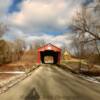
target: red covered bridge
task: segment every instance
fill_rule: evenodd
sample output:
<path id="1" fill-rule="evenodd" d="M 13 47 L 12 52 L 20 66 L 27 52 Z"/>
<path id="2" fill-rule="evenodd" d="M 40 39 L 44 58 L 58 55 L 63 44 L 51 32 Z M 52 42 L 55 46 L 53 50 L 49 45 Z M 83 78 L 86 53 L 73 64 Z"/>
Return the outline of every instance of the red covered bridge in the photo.
<path id="1" fill-rule="evenodd" d="M 59 63 L 58 64 L 60 63 L 61 55 L 61 49 L 49 43 L 49 44 L 42 46 L 44 47 L 38 48 L 38 61 L 37 59 L 38 64 L 42 63 L 46 63 L 44 59 L 45 56 L 52 56 L 53 58 L 53 63 L 55 64 Z"/>

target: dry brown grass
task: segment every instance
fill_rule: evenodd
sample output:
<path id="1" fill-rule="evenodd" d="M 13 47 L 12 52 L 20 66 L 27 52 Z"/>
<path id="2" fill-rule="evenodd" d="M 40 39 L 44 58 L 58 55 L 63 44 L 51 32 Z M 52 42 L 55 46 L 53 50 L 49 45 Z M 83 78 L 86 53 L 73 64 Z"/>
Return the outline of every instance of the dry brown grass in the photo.
<path id="1" fill-rule="evenodd" d="M 93 64 L 97 64 L 100 65 L 100 55 L 95 55 L 97 54 L 93 55 L 92 55 L 87 58 L 88 62 Z"/>
<path id="2" fill-rule="evenodd" d="M 17 71 L 15 70 L 19 71 L 17 70 L 24 71 L 25 69 L 29 69 L 33 67 L 32 66 L 36 63 L 36 56 L 35 58 L 36 54 L 35 56 L 33 50 L 28 51 L 24 52 L 23 57 L 22 55 L 21 59 L 18 60 L 18 61 L 7 64 L 4 64 L 0 65 L 0 71 Z"/>
<path id="3" fill-rule="evenodd" d="M 95 60 L 92 61 L 91 59 L 92 62 L 88 62 L 87 59 L 85 59 L 81 60 L 81 66 L 80 63 L 80 59 L 75 59 L 67 60 L 63 62 L 61 63 L 63 63 L 70 67 L 70 69 L 76 72 L 82 73 L 86 75 L 95 76 L 100 76 L 100 66 L 99 62 L 100 60 L 97 58 L 98 59 L 94 58 L 90 58 Z M 98 63 L 95 62 L 94 64 L 94 62 L 96 59 Z"/>

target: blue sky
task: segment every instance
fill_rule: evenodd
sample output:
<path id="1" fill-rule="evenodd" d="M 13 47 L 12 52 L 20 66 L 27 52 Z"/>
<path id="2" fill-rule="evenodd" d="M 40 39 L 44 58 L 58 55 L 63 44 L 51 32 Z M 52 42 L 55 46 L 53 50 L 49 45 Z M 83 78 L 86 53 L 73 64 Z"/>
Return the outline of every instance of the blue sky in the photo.
<path id="1" fill-rule="evenodd" d="M 17 6 L 23 1 L 21 0 L 12 0 L 12 2 L 10 6 L 8 8 L 8 13 L 12 13 L 16 11 L 20 11 L 20 8 Z"/>

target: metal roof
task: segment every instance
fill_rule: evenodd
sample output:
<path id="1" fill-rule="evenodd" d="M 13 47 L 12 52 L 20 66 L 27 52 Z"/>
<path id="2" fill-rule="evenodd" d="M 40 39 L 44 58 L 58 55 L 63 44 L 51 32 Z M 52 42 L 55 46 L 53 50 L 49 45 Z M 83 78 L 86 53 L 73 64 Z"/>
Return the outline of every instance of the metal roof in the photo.
<path id="1" fill-rule="evenodd" d="M 39 51 L 51 50 L 61 52 L 61 48 L 58 47 L 53 45 L 54 44 L 48 43 L 50 44 L 47 44 L 42 47 L 38 48 L 38 52 Z"/>

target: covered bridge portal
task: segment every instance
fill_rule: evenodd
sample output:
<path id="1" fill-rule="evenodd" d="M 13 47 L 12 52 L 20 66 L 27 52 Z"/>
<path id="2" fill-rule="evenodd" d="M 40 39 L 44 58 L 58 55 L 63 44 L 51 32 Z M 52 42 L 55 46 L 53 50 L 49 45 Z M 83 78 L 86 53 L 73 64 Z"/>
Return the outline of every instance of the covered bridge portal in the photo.
<path id="1" fill-rule="evenodd" d="M 45 45 L 42 47 L 38 49 L 38 62 L 37 60 L 38 64 L 43 63 L 54 63 L 55 64 L 60 63 L 61 55 L 61 49 L 51 44 L 46 44 L 48 45 Z M 45 57 L 47 57 L 45 56 L 52 57 L 53 61 L 54 62 L 49 62 L 45 61 Z"/>

